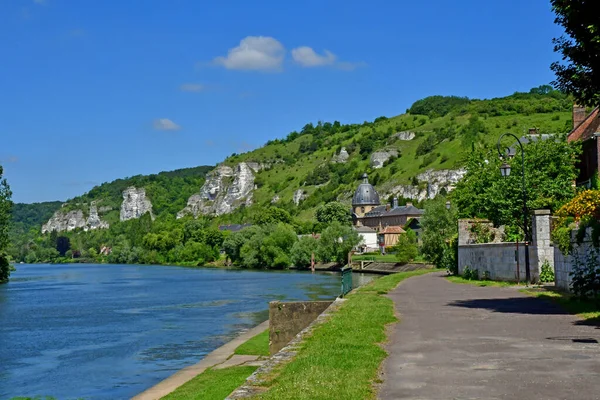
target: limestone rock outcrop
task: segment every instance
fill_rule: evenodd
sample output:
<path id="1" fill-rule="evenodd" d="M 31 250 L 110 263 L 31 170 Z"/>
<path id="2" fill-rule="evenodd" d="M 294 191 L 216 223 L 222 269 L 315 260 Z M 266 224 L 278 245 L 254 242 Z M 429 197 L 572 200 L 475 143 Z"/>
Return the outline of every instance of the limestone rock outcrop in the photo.
<path id="1" fill-rule="evenodd" d="M 393 136 L 400 140 L 406 141 L 413 140 L 415 137 L 416 136 L 414 132 L 406 131 L 402 131 L 394 134 Z"/>
<path id="2" fill-rule="evenodd" d="M 150 201 L 146 196 L 145 188 L 138 188 L 131 186 L 122 192 L 123 200 L 120 212 L 120 221 L 124 221 L 132 219 L 136 219 L 149 212 L 153 220 L 154 218 L 152 211 L 152 205 Z"/>
<path id="3" fill-rule="evenodd" d="M 455 170 L 428 170 L 416 176 L 419 186 L 411 185 L 400 185 L 391 189 L 391 194 L 400 197 L 408 198 L 420 201 L 427 199 L 431 199 L 438 195 L 443 189 L 447 192 L 453 190 L 456 184 L 466 173 L 466 169 L 459 169 Z"/>
<path id="4" fill-rule="evenodd" d="M 105 229 L 109 228 L 109 224 L 105 221 L 102 220 L 98 214 L 98 210 L 95 202 L 90 203 L 89 215 L 87 219 L 85 217 L 82 209 L 77 209 L 65 212 L 64 210 L 57 210 L 45 225 L 44 223 L 41 229 L 42 233 L 53 232 L 51 231 L 62 232 L 68 232 L 80 228 L 84 230 L 84 231 L 96 229 Z M 66 203 L 62 206 L 65 207 Z"/>
<path id="5" fill-rule="evenodd" d="M 306 199 L 308 197 L 303 189 L 299 189 L 295 191 L 293 197 L 293 201 L 296 206 L 300 204 L 300 202 Z"/>
<path id="6" fill-rule="evenodd" d="M 251 162 L 241 162 L 233 168 L 225 165 L 219 165 L 207 175 L 207 178 L 199 193 L 191 196 L 188 200 L 186 207 L 177 214 L 177 218 L 181 218 L 186 215 L 192 215 L 197 218 L 200 215 L 220 215 L 229 213 L 242 205 L 251 205 L 253 191 L 255 187 L 254 183 L 255 177 L 254 173 L 259 171 L 267 166 L 262 164 Z"/>
<path id="7" fill-rule="evenodd" d="M 105 229 L 109 228 L 109 224 L 105 221 L 101 220 L 98 213 L 98 209 L 94 200 L 90 205 L 90 210 L 89 215 L 86 222 L 88 229 Z"/>
<path id="8" fill-rule="evenodd" d="M 371 154 L 370 160 L 370 164 L 372 168 L 377 169 L 382 168 L 385 162 L 392 157 L 398 157 L 398 151 L 393 149 L 389 149 L 391 150 L 379 151 L 375 152 Z"/>
<path id="9" fill-rule="evenodd" d="M 339 154 L 334 155 L 332 159 L 332 162 L 335 163 L 346 163 L 349 158 L 349 154 L 344 146 L 340 150 Z"/>

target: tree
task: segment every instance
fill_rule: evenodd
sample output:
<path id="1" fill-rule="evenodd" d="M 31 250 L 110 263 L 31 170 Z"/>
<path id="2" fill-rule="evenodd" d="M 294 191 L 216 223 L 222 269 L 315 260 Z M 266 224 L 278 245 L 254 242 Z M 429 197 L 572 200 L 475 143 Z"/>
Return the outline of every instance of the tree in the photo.
<path id="1" fill-rule="evenodd" d="M 457 207 L 461 218 L 485 218 L 491 220 L 496 226 L 503 225 L 518 227 L 523 230 L 521 155 L 517 154 L 514 158 L 508 161 L 512 168 L 510 176 L 506 178 L 502 177 L 499 170 L 500 162 L 496 149 L 488 150 L 477 149 L 471 154 L 466 165 L 467 172 L 451 194 L 453 205 Z M 568 143 L 563 137 L 554 139 L 542 140 L 525 145 L 525 165 L 527 200 L 528 210 L 543 209 L 556 210 L 575 195 L 573 184 L 577 176 L 575 161 L 580 150 L 580 144 L 576 142 Z"/>
<path id="2" fill-rule="evenodd" d="M 348 253 L 356 246 L 360 243 L 360 237 L 358 234 L 352 227 L 343 225 L 338 222 L 333 222 L 323 231 L 319 240 L 317 251 L 319 259 L 325 262 L 329 262 L 333 261 L 343 265 L 347 261 Z"/>
<path id="3" fill-rule="evenodd" d="M 307 268 L 311 265 L 312 255 L 315 251 L 317 247 L 318 243 L 313 237 L 309 236 L 303 236 L 292 246 L 291 253 L 291 258 L 292 264 L 298 268 Z"/>
<path id="4" fill-rule="evenodd" d="M 435 199 L 425 204 L 423 216 L 420 221 L 423 233 L 421 251 L 425 258 L 440 268 L 447 267 L 444 263 L 444 255 L 449 249 L 451 239 L 458 234 L 456 206 L 451 207 L 449 211 L 446 207 L 446 198 L 439 196 Z"/>
<path id="5" fill-rule="evenodd" d="M 8 231 L 10 219 L 10 214 L 12 205 L 11 198 L 12 193 L 6 179 L 2 179 L 3 169 L 0 165 L 0 283 L 4 283 L 8 281 L 10 274 L 10 266 L 6 252 L 8 245 Z"/>
<path id="6" fill-rule="evenodd" d="M 324 224 L 328 224 L 334 222 L 338 222 L 342 224 L 349 224 L 351 220 L 349 211 L 348 207 L 338 202 L 330 202 L 324 205 L 323 205 L 317 209 L 316 213 L 316 217 L 317 221 Z"/>
<path id="7" fill-rule="evenodd" d="M 552 63 L 551 68 L 555 73 L 557 77 L 553 84 L 559 89 L 574 96 L 577 101 L 584 105 L 596 106 L 600 104 L 600 21 L 598 17 L 597 2 L 588 0 L 551 0 L 552 9 L 556 14 L 555 22 L 564 28 L 566 35 L 553 39 L 554 51 L 562 54 L 563 63 L 559 62 Z"/>
<path id="8" fill-rule="evenodd" d="M 393 251 L 395 251 L 397 260 L 401 263 L 406 263 L 412 261 L 418 255 L 418 251 L 417 238 L 416 233 L 411 229 L 407 229 L 406 233 L 400 235 L 397 243 L 394 247 Z"/>
<path id="9" fill-rule="evenodd" d="M 258 225 L 276 224 L 280 222 L 286 223 L 286 224 L 291 222 L 291 217 L 288 211 L 277 207 L 269 207 L 258 211 L 258 212 L 254 217 L 254 223 Z"/>

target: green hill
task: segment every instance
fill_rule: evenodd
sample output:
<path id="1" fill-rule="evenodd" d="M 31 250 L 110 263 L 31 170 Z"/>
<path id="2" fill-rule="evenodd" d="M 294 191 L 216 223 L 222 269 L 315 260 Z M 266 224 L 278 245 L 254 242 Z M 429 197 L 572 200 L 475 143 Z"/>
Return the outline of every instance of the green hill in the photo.
<path id="1" fill-rule="evenodd" d="M 215 242 L 207 230 L 223 223 L 243 223 L 255 221 L 257 215 L 265 216 L 264 210 L 274 205 L 288 212 L 298 233 L 314 228 L 305 224 L 312 218 L 317 207 L 329 201 L 337 200 L 349 205 L 355 186 L 365 171 L 382 196 L 415 193 L 422 199 L 430 176 L 422 174 L 427 171 L 454 170 L 464 165 L 466 156 L 475 146 L 494 147 L 499 135 L 508 131 L 520 136 L 534 127 L 540 133 L 562 133 L 570 131 L 572 99 L 546 85 L 527 92 L 488 100 L 470 99 L 452 96 L 433 96 L 415 102 L 404 114 L 389 118 L 383 117 L 359 124 L 341 124 L 337 121 L 306 124 L 300 131 L 291 132 L 284 138 L 270 141 L 260 148 L 243 154 L 233 154 L 225 159 L 221 165 L 235 168 L 243 162 L 254 165 L 252 189 L 247 199 L 235 205 L 233 212 L 191 223 L 191 217 L 176 219 L 176 214 L 185 207 L 189 197 L 199 192 L 206 179 L 213 179 L 210 167 L 206 166 L 116 180 L 96 187 L 83 195 L 70 200 L 60 209 L 64 212 L 81 209 L 87 219 L 91 201 L 97 205 L 100 218 L 110 224 L 110 229 L 83 232 L 79 229 L 67 234 L 77 251 L 93 253 L 106 244 L 122 250 L 121 255 L 108 260 L 115 262 L 172 262 L 184 256 L 193 261 L 193 254 L 208 254 L 198 246 Z M 29 205 L 16 205 L 13 214 L 11 255 L 17 260 L 46 260 L 52 260 L 56 236 L 40 235 L 40 226 L 61 206 L 58 202 Z M 147 198 L 151 200 L 155 222 L 147 218 L 120 222 L 119 215 L 123 190 L 131 186 L 145 189 Z M 371 165 L 373 154 L 384 151 L 394 156 L 380 158 L 378 168 Z M 234 184 L 236 176 L 226 176 L 219 182 L 224 185 Z M 336 162 L 343 147 L 347 153 L 347 159 Z M 297 205 L 293 200 L 300 192 L 302 199 Z M 184 249 L 189 240 L 194 246 Z"/>
<path id="2" fill-rule="evenodd" d="M 372 122 L 348 125 L 325 122 L 305 125 L 299 132 L 292 132 L 284 139 L 270 141 L 263 147 L 248 153 L 229 156 L 223 163 L 232 166 L 244 160 L 272 164 L 272 168 L 259 172 L 256 178 L 258 188 L 254 193 L 254 202 L 259 206 L 268 206 L 275 195 L 279 196 L 281 204 L 292 213 L 296 212 L 303 218 L 308 218 L 319 204 L 337 199 L 344 201 L 349 199 L 361 175 L 366 172 L 381 193 L 388 193 L 396 185 L 408 185 L 416 183 L 416 176 L 428 170 L 455 169 L 463 165 L 465 157 L 473 146 L 494 146 L 501 133 L 527 134 L 530 128 L 536 128 L 539 133 L 562 133 L 570 131 L 572 124 L 571 116 L 572 100 L 567 96 L 545 85 L 528 93 L 516 93 L 510 96 L 488 100 L 481 100 L 453 97 L 433 96 L 418 101 L 404 114 L 391 118 L 381 117 Z M 370 166 L 369 159 L 373 151 L 396 150 L 399 156 L 388 161 L 383 168 L 375 169 Z M 302 188 L 308 196 L 297 208 L 292 205 L 293 193 Z M 346 163 L 330 163 L 343 146 L 350 156 Z M 397 132 L 413 132 L 416 136 L 411 140 L 399 140 Z"/>

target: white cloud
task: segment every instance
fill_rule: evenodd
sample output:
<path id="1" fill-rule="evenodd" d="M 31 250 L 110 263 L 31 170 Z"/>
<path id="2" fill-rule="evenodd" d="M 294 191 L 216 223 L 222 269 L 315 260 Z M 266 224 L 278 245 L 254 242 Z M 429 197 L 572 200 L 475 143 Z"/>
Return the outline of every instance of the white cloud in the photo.
<path id="1" fill-rule="evenodd" d="M 154 129 L 158 130 L 169 131 L 173 131 L 181 129 L 181 126 L 180 126 L 171 120 L 166 118 L 161 118 L 163 119 L 158 119 L 154 120 L 153 125 Z"/>
<path id="2" fill-rule="evenodd" d="M 240 41 L 239 46 L 230 49 L 226 57 L 216 57 L 213 61 L 214 64 L 222 66 L 228 69 L 239 70 L 269 70 L 274 71 L 281 70 L 285 52 L 284 46 L 277 40 L 271 37 L 257 36 L 248 36 Z"/>
<path id="3" fill-rule="evenodd" d="M 332 65 L 336 62 L 337 56 L 329 51 L 324 49 L 324 55 L 320 55 L 315 52 L 311 47 L 305 46 L 300 47 L 296 48 L 291 51 L 294 61 L 304 67 L 314 67 L 321 66 Z"/>
<path id="4" fill-rule="evenodd" d="M 5 163 L 15 163 L 19 161 L 19 158 L 16 156 L 10 156 L 0 159 L 0 162 Z"/>
<path id="5" fill-rule="evenodd" d="M 204 85 L 200 84 L 190 83 L 187 83 L 180 85 L 179 89 L 182 91 L 189 92 L 200 92 L 206 89 Z"/>
<path id="6" fill-rule="evenodd" d="M 338 61 L 338 57 L 333 53 L 325 49 L 322 55 L 314 51 L 312 47 L 305 46 L 295 48 L 291 51 L 293 60 L 300 65 L 308 68 L 313 67 L 330 66 L 337 69 L 349 71 L 353 70 L 357 68 L 366 66 L 366 63 L 362 62 L 354 62 Z"/>

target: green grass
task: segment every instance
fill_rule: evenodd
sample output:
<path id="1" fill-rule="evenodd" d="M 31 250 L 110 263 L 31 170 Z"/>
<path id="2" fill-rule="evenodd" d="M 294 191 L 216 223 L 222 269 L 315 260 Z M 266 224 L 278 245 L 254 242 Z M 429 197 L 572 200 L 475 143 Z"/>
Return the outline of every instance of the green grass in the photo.
<path id="1" fill-rule="evenodd" d="M 234 354 L 243 355 L 269 356 L 269 331 L 268 329 L 253 337 L 235 349 Z"/>
<path id="2" fill-rule="evenodd" d="M 590 323 L 600 325 L 600 307 L 593 301 L 577 298 L 569 294 L 555 290 L 549 289 L 542 288 L 538 289 L 525 289 L 520 291 L 538 298 L 546 299 L 561 306 L 568 312 L 576 315 L 590 322 Z"/>
<path id="3" fill-rule="evenodd" d="M 464 284 L 468 284 L 476 286 L 485 287 L 503 287 L 518 286 L 516 283 L 512 282 L 499 281 L 485 280 L 469 280 L 459 276 L 450 276 L 446 277 L 452 283 Z"/>
<path id="4" fill-rule="evenodd" d="M 223 400 L 234 390 L 245 382 L 245 380 L 258 368 L 253 366 L 236 366 L 223 369 L 209 369 L 205 371 L 177 389 L 170 394 L 162 398 L 164 400 Z"/>
<path id="5" fill-rule="evenodd" d="M 356 255 L 352 256 L 352 260 L 355 261 L 372 261 L 390 263 L 397 263 L 398 261 L 395 254 L 387 254 L 383 255 L 379 254 L 366 254 L 364 255 Z"/>
<path id="6" fill-rule="evenodd" d="M 386 293 L 406 278 L 431 272 L 431 270 L 421 270 L 394 274 L 383 277 L 352 293 L 328 322 L 318 326 L 302 344 L 297 356 L 290 362 L 282 366 L 273 373 L 264 377 L 268 390 L 257 397 L 261 399 L 366 399 L 373 398 L 375 394 L 373 384 L 377 379 L 378 368 L 387 354 L 380 345 L 386 340 L 385 325 L 396 321 L 393 302 L 380 293 Z"/>

